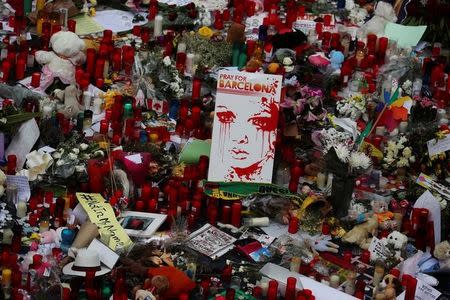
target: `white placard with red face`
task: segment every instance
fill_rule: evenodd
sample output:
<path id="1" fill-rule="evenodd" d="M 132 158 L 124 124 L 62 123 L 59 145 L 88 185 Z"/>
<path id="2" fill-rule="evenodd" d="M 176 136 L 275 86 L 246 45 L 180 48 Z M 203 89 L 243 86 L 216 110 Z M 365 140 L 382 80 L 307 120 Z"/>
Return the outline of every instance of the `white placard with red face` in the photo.
<path id="1" fill-rule="evenodd" d="M 208 179 L 210 181 L 236 181 L 266 183 L 271 183 L 274 158 L 275 154 L 275 144 L 282 83 L 282 76 L 257 73 L 252 73 L 225 71 L 221 71 L 218 76 L 217 93 L 216 98 Z"/>

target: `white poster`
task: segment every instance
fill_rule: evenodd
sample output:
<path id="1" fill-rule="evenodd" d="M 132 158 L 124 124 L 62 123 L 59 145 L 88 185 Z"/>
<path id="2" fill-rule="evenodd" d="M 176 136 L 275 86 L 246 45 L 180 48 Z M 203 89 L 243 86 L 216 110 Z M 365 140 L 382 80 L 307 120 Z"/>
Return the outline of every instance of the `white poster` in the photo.
<path id="1" fill-rule="evenodd" d="M 253 73 L 221 71 L 218 76 L 217 94 L 216 98 L 209 171 L 208 176 L 208 181 L 239 181 L 248 182 L 271 183 L 275 148 L 276 133 L 281 92 L 282 76 Z"/>

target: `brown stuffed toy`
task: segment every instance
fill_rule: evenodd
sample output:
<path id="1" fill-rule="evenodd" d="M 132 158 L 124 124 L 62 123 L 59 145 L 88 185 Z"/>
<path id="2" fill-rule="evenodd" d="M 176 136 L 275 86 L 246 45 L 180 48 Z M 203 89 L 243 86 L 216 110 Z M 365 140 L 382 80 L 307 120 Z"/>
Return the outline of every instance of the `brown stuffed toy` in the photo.
<path id="1" fill-rule="evenodd" d="M 241 24 L 237 23 L 233 23 L 230 27 L 227 33 L 227 42 L 232 44 L 237 43 L 241 44 L 245 42 L 245 26 Z"/>

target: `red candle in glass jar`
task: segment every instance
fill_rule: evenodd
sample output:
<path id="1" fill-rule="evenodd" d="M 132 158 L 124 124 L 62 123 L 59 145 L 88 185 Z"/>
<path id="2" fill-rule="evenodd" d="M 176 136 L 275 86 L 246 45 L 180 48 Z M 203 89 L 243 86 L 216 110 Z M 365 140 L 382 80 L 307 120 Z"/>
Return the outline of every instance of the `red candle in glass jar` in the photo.
<path id="1" fill-rule="evenodd" d="M 76 30 L 76 22 L 75 20 L 69 19 L 67 22 L 68 31 L 74 32 L 75 34 Z"/>
<path id="2" fill-rule="evenodd" d="M 112 70 L 116 72 L 121 70 L 122 66 L 122 57 L 121 51 L 120 49 L 116 48 L 112 56 Z M 118 49 L 118 51 L 116 50 Z"/>
<path id="3" fill-rule="evenodd" d="M 137 211 L 141 212 L 145 210 L 145 202 L 141 200 L 137 200 L 139 201 L 136 201 L 135 206 L 136 211 Z"/>
<path id="4" fill-rule="evenodd" d="M 323 18 L 324 22 L 324 26 L 331 26 L 331 24 L 332 16 L 327 14 L 327 16 L 326 14 Z"/>
<path id="5" fill-rule="evenodd" d="M 149 9 L 148 18 L 149 21 L 153 21 L 155 18 L 158 12 L 158 8 L 157 5 L 150 5 Z"/>
<path id="6" fill-rule="evenodd" d="M 132 34 L 135 36 L 140 37 L 141 33 L 141 26 L 137 25 L 134 25 L 132 30 Z"/>
<path id="7" fill-rule="evenodd" d="M 384 58 L 388 45 L 389 40 L 388 39 L 387 37 L 381 37 L 378 41 L 378 54 L 379 56 Z"/>
<path id="8" fill-rule="evenodd" d="M 267 300 L 276 300 L 278 297 L 278 282 L 275 280 L 270 280 L 269 282 L 267 294 Z"/>
<path id="9" fill-rule="evenodd" d="M 235 227 L 239 228 L 241 223 L 241 213 L 242 205 L 240 202 L 236 202 L 232 204 L 231 209 L 231 225 L 235 226 Z"/>
<path id="10" fill-rule="evenodd" d="M 96 87 L 100 89 L 102 89 L 104 86 L 104 79 L 102 78 L 97 78 L 96 81 Z"/>
<path id="11" fill-rule="evenodd" d="M 376 50 L 377 36 L 374 34 L 371 34 L 367 35 L 367 42 L 368 54 L 375 54 Z"/>
<path id="12" fill-rule="evenodd" d="M 194 124 L 194 126 L 198 126 L 200 123 L 201 108 L 198 106 L 193 106 L 191 112 L 191 117 Z"/>
<path id="13" fill-rule="evenodd" d="M 247 6 L 246 9 L 246 13 L 248 17 L 252 17 L 255 13 L 256 9 L 256 3 L 253 1 L 249 1 Z"/>
<path id="14" fill-rule="evenodd" d="M 285 293 L 285 300 L 294 300 L 296 295 L 296 287 L 297 279 L 294 277 L 288 277 L 287 280 L 286 288 Z"/>
<path id="15" fill-rule="evenodd" d="M 296 217 L 292 216 L 289 221 L 288 230 L 289 233 L 294 234 L 298 232 L 299 228 L 299 219 Z"/>
<path id="16" fill-rule="evenodd" d="M 52 27 L 51 33 L 52 35 L 62 30 L 62 26 L 58 24 L 54 24 Z"/>
<path id="17" fill-rule="evenodd" d="M 101 58 L 98 58 L 95 67 L 95 78 L 103 78 L 103 74 L 105 62 L 105 59 Z"/>
<path id="18" fill-rule="evenodd" d="M 226 205 L 222 207 L 222 215 L 221 222 L 224 224 L 229 224 L 230 222 L 231 211 L 231 207 L 227 205 Z"/>
<path id="19" fill-rule="evenodd" d="M 214 28 L 218 30 L 222 30 L 224 28 L 223 15 L 218 11 L 216 11 L 214 17 L 215 15 L 214 22 Z"/>
<path id="20" fill-rule="evenodd" d="M 146 27 L 145 27 L 141 29 L 141 38 L 143 43 L 148 43 L 150 39 L 150 28 Z"/>
<path id="21" fill-rule="evenodd" d="M 157 199 L 153 198 L 149 200 L 147 204 L 147 211 L 151 213 L 155 213 L 157 210 L 157 203 L 158 203 Z"/>
<path id="22" fill-rule="evenodd" d="M 201 89 L 202 83 L 201 79 L 197 78 L 195 78 L 193 79 L 192 88 L 192 98 L 193 100 L 197 100 L 200 99 L 201 93 Z"/>
<path id="23" fill-rule="evenodd" d="M 51 23 L 46 21 L 47 22 L 43 22 L 42 27 L 42 35 L 45 36 L 51 36 L 52 25 Z"/>
<path id="24" fill-rule="evenodd" d="M 11 68 L 11 64 L 8 60 L 4 60 L 2 63 L 2 68 L 3 76 L 2 78 L 4 82 L 7 82 L 9 80 Z"/>
<path id="25" fill-rule="evenodd" d="M 20 80 L 24 78 L 25 76 L 26 65 L 26 61 L 23 59 L 18 59 L 16 65 L 16 80 Z"/>
<path id="26" fill-rule="evenodd" d="M 223 20 L 224 21 L 226 22 L 230 20 L 231 16 L 231 14 L 229 9 L 225 9 L 222 14 Z"/>
<path id="27" fill-rule="evenodd" d="M 93 74 L 95 69 L 95 62 L 96 50 L 93 48 L 88 48 L 86 51 L 86 71 L 91 74 Z"/>
<path id="28" fill-rule="evenodd" d="M 370 262 L 370 251 L 366 250 L 362 250 L 364 251 L 362 252 L 360 258 L 361 262 L 366 263 L 364 264 L 369 264 Z"/>
<path id="29" fill-rule="evenodd" d="M 112 32 L 113 34 L 112 30 L 107 29 L 103 31 L 103 37 L 102 41 L 106 43 L 108 43 L 112 42 Z"/>

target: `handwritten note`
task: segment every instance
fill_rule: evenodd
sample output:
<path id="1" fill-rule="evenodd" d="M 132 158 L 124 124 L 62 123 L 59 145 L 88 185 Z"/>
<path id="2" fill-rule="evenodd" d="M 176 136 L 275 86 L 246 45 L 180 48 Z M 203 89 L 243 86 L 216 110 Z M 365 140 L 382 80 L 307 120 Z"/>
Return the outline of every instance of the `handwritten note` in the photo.
<path id="1" fill-rule="evenodd" d="M 450 134 L 448 134 L 444 139 L 438 140 L 433 139 L 427 142 L 428 151 L 430 157 L 434 155 L 442 153 L 447 151 L 450 150 Z"/>
<path id="2" fill-rule="evenodd" d="M 7 178 L 6 183 L 9 187 L 9 185 L 14 185 L 17 187 L 18 195 L 18 200 L 24 200 L 28 201 L 31 195 L 30 190 L 29 182 L 27 177 L 25 176 L 21 176 L 7 175 Z"/>
<path id="3" fill-rule="evenodd" d="M 387 257 L 387 250 L 383 242 L 379 239 L 375 237 L 374 236 L 368 250 L 371 254 L 371 260 L 384 259 L 388 258 Z"/>
<path id="4" fill-rule="evenodd" d="M 40 131 L 38 126 L 36 120 L 33 118 L 20 126 L 17 132 L 14 136 L 5 153 L 6 156 L 13 154 L 17 156 L 17 170 L 21 170 L 26 160 L 26 155 L 30 152 L 40 135 Z"/>
<path id="5" fill-rule="evenodd" d="M 437 290 L 419 279 L 417 279 L 417 283 L 416 288 L 414 300 L 434 300 L 440 297 L 441 293 Z M 396 300 L 404 300 L 405 296 L 405 292 L 404 292 L 398 296 Z"/>

